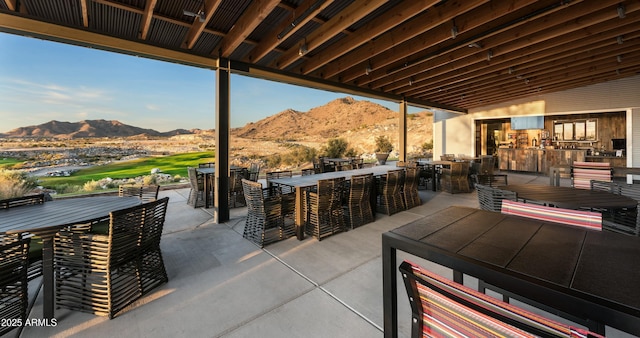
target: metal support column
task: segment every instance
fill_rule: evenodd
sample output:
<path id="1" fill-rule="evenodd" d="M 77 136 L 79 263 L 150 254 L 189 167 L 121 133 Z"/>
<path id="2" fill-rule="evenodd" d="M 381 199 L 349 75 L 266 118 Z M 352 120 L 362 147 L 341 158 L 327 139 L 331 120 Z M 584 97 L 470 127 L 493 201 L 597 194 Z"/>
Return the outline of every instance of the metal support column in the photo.
<path id="1" fill-rule="evenodd" d="M 400 102 L 399 125 L 399 161 L 407 161 L 406 155 L 407 147 L 406 143 L 407 135 L 407 103 L 404 99 Z"/>
<path id="2" fill-rule="evenodd" d="M 223 223 L 229 220 L 229 205 L 228 201 L 229 183 L 229 149 L 230 127 L 230 74 L 229 61 L 226 59 L 219 59 L 216 74 L 216 127 L 215 182 L 214 193 L 215 191 L 214 208 L 214 222 L 219 223 Z"/>

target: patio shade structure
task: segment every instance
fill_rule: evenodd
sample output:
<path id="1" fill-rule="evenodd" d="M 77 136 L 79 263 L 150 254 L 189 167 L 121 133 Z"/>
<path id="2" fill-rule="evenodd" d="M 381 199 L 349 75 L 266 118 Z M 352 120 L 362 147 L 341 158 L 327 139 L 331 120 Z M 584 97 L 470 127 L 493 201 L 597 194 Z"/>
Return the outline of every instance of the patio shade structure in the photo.
<path id="1" fill-rule="evenodd" d="M 216 193 L 216 219 L 221 222 L 228 219 L 227 199 L 228 179 L 228 170 L 229 106 L 229 74 L 234 73 L 322 89 L 400 102 L 400 150 L 402 159 L 405 146 L 407 105 L 465 113 L 470 109 L 544 93 L 560 91 L 637 75 L 640 71 L 640 4 L 636 1 L 604 0 L 600 1 L 528 0 L 497 1 L 411 0 L 255 0 L 0 0 L 0 31 L 124 53 L 216 70 L 216 123 L 217 135 L 216 189 L 226 193 Z"/>

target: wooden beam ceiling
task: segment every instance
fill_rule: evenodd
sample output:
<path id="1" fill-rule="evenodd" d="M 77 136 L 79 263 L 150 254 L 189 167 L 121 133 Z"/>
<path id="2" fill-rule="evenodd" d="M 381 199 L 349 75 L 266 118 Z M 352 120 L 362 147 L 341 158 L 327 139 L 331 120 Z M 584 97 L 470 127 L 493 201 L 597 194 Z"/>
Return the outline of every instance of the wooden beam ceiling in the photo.
<path id="1" fill-rule="evenodd" d="M 54 2 L 38 0 L 0 0 L 0 16 L 11 20 L 0 21 L 0 30 L 90 46 L 103 46 L 110 50 L 132 50 L 128 53 L 207 66 L 222 57 L 243 65 L 242 69 L 260 68 L 259 77 L 271 71 L 275 80 L 287 79 L 299 84 L 317 83 L 316 88 L 343 88 L 351 93 L 359 89 L 363 94 L 416 102 L 420 106 L 432 105 L 460 111 L 542 93 L 563 90 L 638 74 L 640 3 L 636 0 L 567 1 L 555 0 L 344 0 L 305 0 L 293 2 L 278 0 L 240 1 L 205 0 L 69 0 L 72 6 L 61 6 Z M 198 7 L 204 11 L 204 20 L 183 14 L 183 10 Z M 21 19 L 29 19 L 32 27 L 13 24 Z"/>

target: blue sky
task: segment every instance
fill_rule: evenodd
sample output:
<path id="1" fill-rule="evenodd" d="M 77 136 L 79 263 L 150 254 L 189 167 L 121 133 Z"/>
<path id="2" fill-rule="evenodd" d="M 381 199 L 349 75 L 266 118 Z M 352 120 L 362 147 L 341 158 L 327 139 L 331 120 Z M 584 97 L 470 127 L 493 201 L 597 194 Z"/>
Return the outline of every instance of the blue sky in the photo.
<path id="1" fill-rule="evenodd" d="M 163 132 L 179 128 L 190 129 L 215 129 L 215 71 L 159 61 L 4 33 L 0 33 L 0 122 L 0 133 L 21 127 L 41 124 L 53 120 L 72 122 L 97 119 L 116 120 L 134 126 L 153 129 Z M 290 108 L 299 111 L 305 111 L 333 100 L 348 95 L 295 86 L 232 74 L 231 85 L 231 127 L 239 127 Z M 397 103 L 354 96 L 358 100 L 364 99 L 379 103 L 394 110 L 398 109 Z"/>

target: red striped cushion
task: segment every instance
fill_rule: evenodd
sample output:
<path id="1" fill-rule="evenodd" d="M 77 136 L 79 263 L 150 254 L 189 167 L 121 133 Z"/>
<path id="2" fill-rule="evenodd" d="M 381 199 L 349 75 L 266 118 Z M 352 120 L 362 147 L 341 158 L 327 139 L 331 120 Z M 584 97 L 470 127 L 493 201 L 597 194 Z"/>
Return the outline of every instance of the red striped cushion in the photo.
<path id="1" fill-rule="evenodd" d="M 502 318 L 507 318 L 545 332 L 550 336 L 563 337 L 602 337 L 584 330 L 560 323 L 489 296 L 428 271 L 406 260 L 401 267 L 409 270 L 413 277 L 410 281 L 418 294 L 423 315 L 422 337 L 536 337 L 536 335 L 506 323 Z"/>
<path id="2" fill-rule="evenodd" d="M 595 230 L 602 230 L 602 215 L 597 212 L 583 211 L 560 208 L 550 207 L 507 200 L 502 200 L 502 213 L 558 223 L 584 227 Z"/>
<path id="3" fill-rule="evenodd" d="M 612 175 L 610 163 L 600 162 L 574 162 L 572 166 L 572 184 L 574 188 L 586 189 L 590 189 L 590 180 L 597 180 L 610 182 L 612 179 Z"/>

